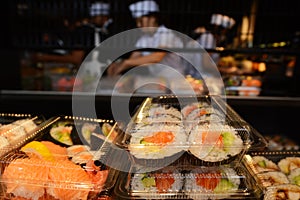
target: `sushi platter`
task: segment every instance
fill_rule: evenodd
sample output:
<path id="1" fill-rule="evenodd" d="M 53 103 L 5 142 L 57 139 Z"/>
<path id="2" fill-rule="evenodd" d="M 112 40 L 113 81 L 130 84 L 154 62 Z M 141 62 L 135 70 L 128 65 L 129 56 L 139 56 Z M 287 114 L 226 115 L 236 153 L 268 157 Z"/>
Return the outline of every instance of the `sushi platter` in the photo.
<path id="1" fill-rule="evenodd" d="M 68 200 L 130 199 L 261 199 L 265 188 L 256 183 L 258 179 L 251 168 L 243 162 L 246 155 L 262 150 L 267 146 L 266 140 L 252 127 L 245 121 L 219 96 L 207 95 L 200 95 L 196 97 L 177 97 L 168 95 L 148 98 L 139 106 L 126 126 L 113 120 L 70 116 L 55 116 L 39 124 L 31 137 L 18 145 L 11 152 L 5 152 L 0 160 L 0 199 L 7 200 L 17 199 L 28 200 L 42 200 L 51 199 Z"/>
<path id="2" fill-rule="evenodd" d="M 5 113 L 0 113 L 0 157 L 1 157 L 14 150 L 18 148 L 37 135 L 42 127 L 46 124 L 44 116 L 34 116 L 30 114 Z"/>
<path id="3" fill-rule="evenodd" d="M 246 167 L 241 165 L 242 159 L 246 152 L 264 148 L 267 144 L 262 136 L 257 132 L 226 104 L 220 97 L 204 95 L 197 98 L 181 97 L 178 101 L 177 97 L 163 96 L 156 98 L 147 98 L 139 107 L 126 128 L 123 138 L 116 142 L 129 153 L 131 166 L 129 172 L 121 173 L 114 191 L 118 199 L 219 199 L 256 199 L 261 197 L 261 188 L 256 186 L 255 181 L 248 171 Z"/>
<path id="4" fill-rule="evenodd" d="M 173 156 L 181 155 L 186 152 L 202 161 L 202 164 L 213 165 L 227 164 L 231 162 L 239 162 L 246 151 L 250 150 L 255 144 L 257 149 L 265 147 L 266 143 L 261 136 L 257 134 L 253 134 L 254 129 L 237 115 L 234 111 L 224 104 L 222 100 L 217 97 L 211 96 L 202 96 L 196 99 L 188 98 L 181 98 L 178 102 L 175 97 L 148 98 L 144 102 L 139 108 L 128 125 L 122 142 L 124 146 L 136 160 L 137 162 L 147 160 L 159 160 L 160 165 L 164 161 Z"/>
<path id="5" fill-rule="evenodd" d="M 243 163 L 258 183 L 263 190 L 265 200 L 270 199 L 278 199 L 276 200 L 285 199 L 300 199 L 300 151 L 267 151 L 263 152 L 259 152 L 251 152 L 245 155 L 243 159 Z"/>
<path id="6" fill-rule="evenodd" d="M 184 156 L 184 160 L 181 159 L 167 166 L 160 169 L 152 168 L 146 168 L 139 166 L 132 167 L 130 173 L 120 173 L 119 179 L 113 193 L 116 195 L 116 199 L 260 199 L 262 194 L 261 188 L 257 187 L 254 178 L 250 175 L 245 167 L 231 164 L 228 164 L 216 166 L 210 166 L 196 165 L 192 164 L 191 160 L 188 156 Z"/>
<path id="7" fill-rule="evenodd" d="M 44 125 L 36 136 L 13 152 L 7 154 L 0 160 L 1 177 L 0 181 L 1 187 L 0 199 L 36 199 L 40 200 L 53 199 L 69 200 L 82 199 L 95 200 L 109 195 L 118 175 L 118 171 L 96 161 L 106 152 L 99 152 L 97 148 L 101 147 L 104 141 L 112 142 L 117 133 L 112 133 L 115 123 L 111 120 L 96 119 L 68 116 L 58 116 L 47 120 L 48 123 Z"/>

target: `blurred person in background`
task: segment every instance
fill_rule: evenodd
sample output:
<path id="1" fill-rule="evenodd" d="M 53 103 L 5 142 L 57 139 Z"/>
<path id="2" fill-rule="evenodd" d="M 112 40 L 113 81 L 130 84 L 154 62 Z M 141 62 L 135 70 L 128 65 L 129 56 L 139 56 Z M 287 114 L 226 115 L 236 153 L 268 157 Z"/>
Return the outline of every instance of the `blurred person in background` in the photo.
<path id="1" fill-rule="evenodd" d="M 183 43 L 179 37 L 173 32 L 160 23 L 159 16 L 159 6 L 155 1 L 151 0 L 147 0 L 145 1 L 139 1 L 130 5 L 129 8 L 138 28 L 141 28 L 142 36 L 136 41 L 135 47 L 139 49 L 142 48 L 183 48 Z M 134 51 L 129 57 L 128 59 L 124 59 L 120 62 L 115 62 L 110 65 L 107 71 L 109 76 L 113 76 L 121 74 L 132 68 L 137 67 L 143 67 L 148 66 L 149 74 L 155 76 L 160 75 L 164 77 L 172 77 L 173 75 L 170 71 L 166 69 L 166 65 L 175 69 L 180 73 L 183 74 L 184 72 L 182 63 L 182 59 L 174 53 L 163 51 Z"/>
<path id="2" fill-rule="evenodd" d="M 48 62 L 67 63 L 74 64 L 78 68 L 88 53 L 101 42 L 106 39 L 110 36 L 110 28 L 113 21 L 110 17 L 110 5 L 105 2 L 93 2 L 89 8 L 89 18 L 85 18 L 77 21 L 76 23 L 72 24 L 66 23 L 71 27 L 69 33 L 65 38 L 68 38 L 68 44 L 73 48 L 69 50 L 63 49 L 65 47 L 64 45 L 65 41 L 60 41 L 60 46 L 62 47 L 59 52 L 63 52 L 61 54 L 53 53 L 38 53 L 33 55 L 33 60 L 39 62 Z"/>

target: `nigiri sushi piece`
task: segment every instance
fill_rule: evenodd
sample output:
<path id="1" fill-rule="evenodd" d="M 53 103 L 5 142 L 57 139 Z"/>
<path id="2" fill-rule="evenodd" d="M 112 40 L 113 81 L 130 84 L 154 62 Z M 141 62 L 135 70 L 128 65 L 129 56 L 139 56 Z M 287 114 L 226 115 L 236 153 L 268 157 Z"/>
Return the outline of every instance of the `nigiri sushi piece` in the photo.
<path id="1" fill-rule="evenodd" d="M 73 145 L 69 147 L 67 147 L 67 155 L 72 158 L 75 154 L 77 154 L 81 152 L 89 151 L 90 149 L 90 147 L 86 145 Z"/>
<path id="2" fill-rule="evenodd" d="M 34 200 L 37 200 L 44 195 L 45 191 L 41 185 L 48 183 L 49 167 L 47 167 L 47 162 L 41 159 L 35 158 L 25 158 L 23 159 L 18 159 L 14 160 L 6 167 L 2 176 L 2 180 L 6 185 L 6 193 L 10 193 L 16 196 Z"/>
<path id="3" fill-rule="evenodd" d="M 65 147 L 63 147 L 54 143 L 50 141 L 41 141 L 41 143 L 47 147 L 51 153 L 53 157 L 55 157 L 56 160 L 62 160 L 60 159 L 64 160 L 68 159 L 67 150 L 67 148 Z"/>
<path id="4" fill-rule="evenodd" d="M 62 160 L 57 163 L 53 163 L 52 166 L 49 166 L 49 180 L 52 184 L 48 187 L 46 187 L 46 192 L 50 195 L 57 199 L 64 200 L 76 200 L 80 199 L 85 200 L 88 198 L 89 191 L 93 189 L 93 185 L 91 180 L 89 176 L 85 170 L 79 166 L 70 161 L 66 160 Z"/>

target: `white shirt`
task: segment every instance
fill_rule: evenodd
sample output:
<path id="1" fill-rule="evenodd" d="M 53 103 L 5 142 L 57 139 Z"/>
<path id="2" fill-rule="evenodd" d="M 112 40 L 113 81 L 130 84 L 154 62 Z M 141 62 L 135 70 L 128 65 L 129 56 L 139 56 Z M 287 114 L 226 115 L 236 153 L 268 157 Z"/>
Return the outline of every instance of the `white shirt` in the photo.
<path id="1" fill-rule="evenodd" d="M 181 48 L 183 47 L 183 43 L 179 37 L 174 34 L 172 30 L 166 28 L 165 26 L 161 25 L 154 34 L 150 35 L 151 34 L 145 34 L 139 38 L 135 46 L 138 48 L 173 48 Z M 181 57 L 180 57 L 174 53 L 167 53 L 166 55 L 160 63 L 156 65 L 156 64 L 151 65 L 149 68 L 150 73 L 155 76 L 160 75 L 169 78 L 173 77 L 173 75 L 167 68 L 165 71 L 165 67 L 162 65 L 166 65 L 175 69 L 180 73 L 183 74 L 184 71 Z M 142 55 L 148 55 L 152 52 L 148 52 L 142 51 Z"/>

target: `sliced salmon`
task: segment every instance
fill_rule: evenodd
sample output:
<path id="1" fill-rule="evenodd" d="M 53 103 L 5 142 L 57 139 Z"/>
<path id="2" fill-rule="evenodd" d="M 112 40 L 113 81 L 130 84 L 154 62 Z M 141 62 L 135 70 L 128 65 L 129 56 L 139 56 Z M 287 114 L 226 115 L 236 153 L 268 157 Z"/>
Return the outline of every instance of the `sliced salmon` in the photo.
<path id="1" fill-rule="evenodd" d="M 213 145 L 219 148 L 223 148 L 224 144 L 223 143 L 223 139 L 221 135 L 221 132 L 215 131 L 205 131 L 203 132 L 202 133 L 202 144 L 209 145 Z"/>
<path id="2" fill-rule="evenodd" d="M 155 181 L 157 189 L 160 193 L 165 192 L 167 192 L 172 186 L 175 181 L 174 177 L 173 177 L 170 172 L 170 174 L 166 173 L 156 173 L 155 176 Z"/>
<path id="3" fill-rule="evenodd" d="M 196 174 L 196 184 L 208 190 L 214 190 L 219 183 L 222 177 L 221 173 L 205 173 L 201 174 Z"/>
<path id="4" fill-rule="evenodd" d="M 36 158 L 25 158 L 23 159 L 18 159 L 14 160 L 6 167 L 2 176 L 2 180 L 6 183 L 7 190 L 5 192 L 14 194 L 15 196 L 32 199 L 37 199 L 43 196 L 45 192 L 44 187 L 40 186 L 48 182 L 49 169 L 47 166 L 47 162 L 44 160 Z"/>
<path id="5" fill-rule="evenodd" d="M 159 144 L 160 145 L 165 145 L 173 141 L 175 137 L 173 132 L 169 131 L 160 131 L 155 133 L 151 136 L 143 138 L 143 141 L 147 143 Z"/>
<path id="6" fill-rule="evenodd" d="M 79 200 L 77 199 L 83 200 L 87 199 L 90 190 L 92 189 L 93 185 L 88 175 L 84 169 L 70 161 L 66 160 L 62 160 L 56 163 L 55 163 L 50 167 L 49 174 L 49 183 L 54 187 L 47 187 L 46 192 L 50 195 L 58 199 L 63 200 Z"/>

